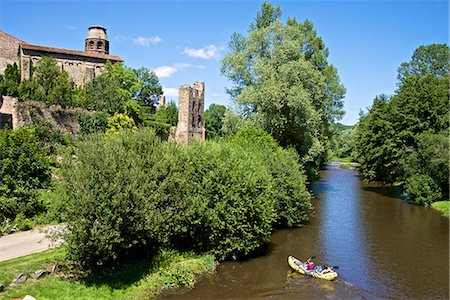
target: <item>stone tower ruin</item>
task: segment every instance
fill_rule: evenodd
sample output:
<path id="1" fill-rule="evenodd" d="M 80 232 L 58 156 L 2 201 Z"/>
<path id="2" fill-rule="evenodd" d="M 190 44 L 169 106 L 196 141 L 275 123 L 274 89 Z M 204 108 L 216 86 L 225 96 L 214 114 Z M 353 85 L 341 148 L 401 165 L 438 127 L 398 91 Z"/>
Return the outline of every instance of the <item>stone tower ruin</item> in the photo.
<path id="1" fill-rule="evenodd" d="M 98 53 L 109 54 L 109 41 L 106 32 L 106 28 L 103 27 L 99 25 L 93 25 L 95 26 L 90 26 L 88 32 L 87 36 L 85 40 L 85 51 L 91 53 Z"/>
<path id="2" fill-rule="evenodd" d="M 205 140 L 204 117 L 204 98 L 205 86 L 204 82 L 196 81 L 191 88 L 189 85 L 182 85 L 179 89 L 179 100 L 178 107 L 179 111 L 178 118 L 178 123 L 175 134 L 175 140 L 181 143 L 187 143 L 191 140 Z"/>

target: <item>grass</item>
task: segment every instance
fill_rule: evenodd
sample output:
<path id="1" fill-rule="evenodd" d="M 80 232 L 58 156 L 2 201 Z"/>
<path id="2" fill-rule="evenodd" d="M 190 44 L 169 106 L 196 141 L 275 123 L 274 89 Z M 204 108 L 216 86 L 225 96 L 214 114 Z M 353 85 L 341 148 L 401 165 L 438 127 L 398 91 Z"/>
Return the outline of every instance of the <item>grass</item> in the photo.
<path id="1" fill-rule="evenodd" d="M 432 207 L 438 210 L 448 217 L 449 215 L 450 217 L 450 201 L 440 201 L 432 203 Z"/>
<path id="2" fill-rule="evenodd" d="M 63 261 L 65 257 L 66 251 L 64 247 L 48 250 L 37 254 L 33 254 L 26 256 L 6 261 L 0 262 L 0 285 L 7 286 L 18 274 L 23 273 L 28 275 L 33 274 L 35 270 L 42 269 L 46 269 L 50 270 L 53 264 L 57 262 Z"/>
<path id="3" fill-rule="evenodd" d="M 345 162 L 349 163 L 352 162 L 352 158 L 350 157 L 346 157 L 342 158 L 334 156 L 331 159 L 331 161 L 340 162 Z"/>
<path id="4" fill-rule="evenodd" d="M 68 279 L 70 274 L 62 272 L 36 280 L 28 280 L 19 286 L 7 288 L 4 292 L 0 294 L 0 299 L 7 299 L 31 295 L 37 299 L 152 299 L 169 289 L 185 286 L 192 286 L 199 275 L 214 272 L 216 264 L 213 256 L 206 254 L 182 253 L 170 250 L 162 250 L 151 261 L 147 259 L 137 259 L 131 260 L 112 271 L 88 275 L 83 279 Z M 65 248 L 55 249 L 41 253 L 0 263 L 0 279 L 9 283 L 18 273 L 23 272 L 29 274 L 51 262 L 64 259 Z"/>

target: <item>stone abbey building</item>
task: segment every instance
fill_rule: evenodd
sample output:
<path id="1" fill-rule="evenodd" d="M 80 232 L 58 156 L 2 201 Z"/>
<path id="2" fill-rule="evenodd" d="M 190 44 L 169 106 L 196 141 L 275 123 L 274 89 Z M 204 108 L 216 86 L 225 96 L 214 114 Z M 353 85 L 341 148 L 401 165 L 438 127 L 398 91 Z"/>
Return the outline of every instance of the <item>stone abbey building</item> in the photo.
<path id="1" fill-rule="evenodd" d="M 108 60 L 114 63 L 123 61 L 120 57 L 109 54 L 109 41 L 106 32 L 106 28 L 98 25 L 90 26 L 85 40 L 84 51 L 58 48 L 29 44 L 0 30 L 0 74 L 2 74 L 6 68 L 7 64 L 11 64 L 16 63 L 20 68 L 22 80 L 29 79 L 32 74 L 32 67 L 39 59 L 45 56 L 54 58 L 57 62 L 58 66 L 69 74 L 70 78 L 78 87 L 101 73 L 105 65 Z"/>
<path id="2" fill-rule="evenodd" d="M 122 58 L 109 54 L 109 41 L 104 27 L 96 25 L 89 27 L 84 46 L 84 51 L 58 48 L 31 44 L 27 43 L 0 30 L 0 74 L 3 74 L 8 64 L 17 64 L 21 72 L 21 80 L 27 80 L 32 76 L 33 66 L 41 57 L 51 57 L 56 60 L 59 67 L 67 72 L 72 82 L 79 87 L 101 73 L 107 61 L 116 62 L 123 62 Z M 173 137 L 177 142 L 186 143 L 192 140 L 205 140 L 204 111 L 205 83 L 197 80 L 192 87 L 186 84 L 179 87 L 179 105 L 178 124 Z M 0 95 L 0 128 L 4 125 L 13 128 L 22 126 L 31 120 L 26 108 L 27 103 L 15 98 Z M 161 107 L 165 105 L 165 98 L 163 95 L 160 102 Z M 47 119 L 51 119 L 51 112 L 41 108 L 48 115 Z"/>

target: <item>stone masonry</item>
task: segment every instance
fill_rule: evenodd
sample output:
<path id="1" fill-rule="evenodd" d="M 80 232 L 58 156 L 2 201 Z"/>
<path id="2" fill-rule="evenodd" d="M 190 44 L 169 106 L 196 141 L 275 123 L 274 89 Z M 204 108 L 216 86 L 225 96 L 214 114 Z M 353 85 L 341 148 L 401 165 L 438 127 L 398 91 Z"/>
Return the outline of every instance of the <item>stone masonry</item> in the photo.
<path id="1" fill-rule="evenodd" d="M 204 82 L 196 81 L 192 88 L 188 85 L 182 85 L 179 89 L 179 99 L 178 108 L 179 112 L 178 117 L 178 123 L 175 134 L 175 141 L 186 144 L 191 140 L 205 140 L 204 117 L 204 98 L 205 86 Z"/>
<path id="2" fill-rule="evenodd" d="M 0 73 L 3 73 L 6 68 L 8 64 L 11 64 L 15 63 L 19 66 L 19 59 L 18 54 L 19 44 L 24 42 L 0 30 Z"/>
<path id="3" fill-rule="evenodd" d="M 67 72 L 70 78 L 75 85 L 79 86 L 83 84 L 101 73 L 105 65 L 108 60 L 114 63 L 123 61 L 120 57 L 109 54 L 109 41 L 104 27 L 97 25 L 90 27 L 84 44 L 85 48 L 84 51 L 66 49 L 36 45 L 30 44 L 15 38 L 0 30 L 0 73 L 3 73 L 7 64 L 18 63 L 21 69 L 21 80 L 29 79 L 32 75 L 33 66 L 40 59 L 45 56 L 55 59 L 59 67 Z"/>

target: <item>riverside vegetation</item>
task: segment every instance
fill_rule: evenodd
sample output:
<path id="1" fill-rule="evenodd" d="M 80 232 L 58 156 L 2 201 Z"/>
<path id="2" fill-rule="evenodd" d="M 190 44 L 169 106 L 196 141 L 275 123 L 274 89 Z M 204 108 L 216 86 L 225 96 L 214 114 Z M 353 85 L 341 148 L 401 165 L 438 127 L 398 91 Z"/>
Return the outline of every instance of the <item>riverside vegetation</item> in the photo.
<path id="1" fill-rule="evenodd" d="M 17 170 L 30 171 L 29 183 L 13 179 L 12 191 L 29 190 L 31 196 L 22 198 L 23 203 L 29 202 L 39 209 L 24 210 L 25 206 L 19 205 L 14 193 L 3 199 L 1 205 L 11 204 L 10 214 L 2 216 L 2 221 L 21 225 L 24 219 L 34 222 L 37 216 L 44 222 L 65 222 L 69 230 L 65 236 L 66 244 L 63 249 L 47 253 L 49 261 L 58 261 L 62 271 L 37 282 L 28 281 L 22 286 L 5 289 L 12 298 L 27 293 L 43 298 L 65 297 L 70 294 L 81 297 L 120 298 L 137 298 L 141 295 L 153 297 L 167 287 L 193 284 L 195 274 L 213 271 L 216 261 L 243 258 L 259 251 L 276 226 L 291 226 L 306 222 L 312 206 L 304 164 L 305 153 L 310 153 L 307 160 L 312 174 L 321 163 L 313 161 L 323 153 L 325 144 L 313 136 L 318 128 L 298 128 L 308 142 L 299 154 L 299 143 L 284 142 L 282 135 L 275 138 L 266 131 L 271 129 L 254 122 L 256 115 L 247 120 L 243 114 L 234 113 L 235 126 L 226 120 L 231 111 L 221 106 L 212 106 L 206 111 L 208 141 L 184 146 L 160 140 L 177 121 L 177 112 L 174 104 L 155 110 L 155 100 L 162 90 L 154 73 L 130 69 L 121 64 L 107 64 L 103 73 L 81 88 L 73 88 L 66 73 L 58 69 L 51 58 L 43 58 L 36 64 L 35 77 L 25 82 L 18 81 L 17 68 L 11 65 L 0 81 L 1 93 L 69 106 L 76 106 L 98 110 L 94 115 L 79 115 L 80 132 L 77 137 L 65 138 L 63 134 L 44 137 L 45 124 L 36 124 L 31 128 L 1 131 L 6 142 L 20 134 L 25 136 L 15 144 L 9 142 L 10 154 L 2 160 L 22 162 L 23 166 Z M 323 89 L 327 86 L 321 70 L 327 66 L 314 61 L 326 57 L 325 47 L 308 21 L 305 25 L 294 22 L 283 26 L 280 20 L 280 9 L 264 3 L 256 21 L 273 20 L 255 31 L 263 32 L 287 26 L 278 33 L 287 39 L 289 27 L 297 32 L 308 31 L 309 35 L 298 42 L 312 47 L 308 53 L 286 57 L 286 61 L 301 65 L 318 78 Z M 328 120 L 324 114 L 332 108 L 331 100 L 322 106 L 312 95 L 329 93 L 318 89 L 307 92 L 298 105 L 307 105 L 322 131 L 326 130 Z M 21 148 L 38 147 L 28 161 L 10 155 L 23 155 Z M 18 265 L 26 264 L 27 258 L 4 263 L 5 268 L 13 269 Z M 137 271 L 131 282 L 120 279 L 127 270 Z M 287 83 L 294 93 L 303 86 L 299 80 Z M 319 151 L 313 155 L 307 148 L 317 143 Z M 16 167 L 12 166 L 2 171 L 7 175 Z M 46 175 L 42 178 L 33 178 L 36 172 Z M 36 168 L 40 165 L 34 161 L 42 163 L 42 170 Z M 2 279 L 4 285 L 10 279 Z"/>
<path id="2" fill-rule="evenodd" d="M 411 60 L 402 64 L 398 71 L 398 89 L 393 96 L 381 95 L 375 98 L 372 106 L 367 113 L 362 115 L 356 127 L 355 140 L 355 156 L 360 165 L 359 171 L 367 180 L 377 180 L 389 183 L 399 182 L 414 204 L 429 204 L 441 200 L 448 200 L 449 194 L 449 161 L 448 157 L 449 149 L 449 108 L 448 104 L 449 94 L 448 84 L 449 80 L 449 47 L 439 43 L 426 46 L 421 46 L 415 50 Z"/>
<path id="3" fill-rule="evenodd" d="M 97 110 L 93 115 L 79 115 L 80 131 L 78 137 L 69 137 L 40 122 L 29 128 L 0 131 L 0 147 L 9 151 L 0 151 L 0 190 L 4 193 L 0 199 L 2 229 L 6 232 L 15 227 L 26 229 L 39 222 L 65 222 L 69 230 L 65 236 L 66 244 L 63 248 L 0 264 L 10 270 L 22 265 L 25 270 L 57 261 L 62 269 L 41 281 L 29 282 L 13 289 L 7 288 L 4 294 L 11 298 L 28 293 L 40 298 L 61 298 L 77 295 L 81 298 L 152 298 L 167 288 L 192 284 L 197 274 L 214 271 L 216 261 L 243 258 L 258 252 L 276 227 L 288 227 L 307 222 L 312 205 L 307 185 L 327 159 L 336 126 L 330 126 L 341 118 L 345 89 L 340 82 L 336 68 L 327 62 L 328 50 L 309 20 L 302 22 L 289 18 L 285 24 L 281 20 L 281 9 L 264 2 L 246 36 L 236 33 L 230 38 L 229 53 L 222 58 L 222 71 L 234 84 L 228 91 L 236 106 L 233 110 L 212 104 L 205 113 L 207 141 L 183 146 L 161 140 L 177 122 L 177 109 L 174 103 L 157 110 L 155 105 L 162 88 L 155 74 L 145 69 L 134 70 L 119 63 L 106 65 L 104 72 L 81 88 L 74 88 L 65 72 L 58 69 L 53 59 L 44 58 L 37 62 L 33 79 L 21 82 L 17 67 L 9 66 L 0 80 L 0 91 L 4 94 L 68 106 L 75 106 Z M 434 171 L 446 165 L 442 159 L 446 144 L 437 153 L 427 145 L 441 145 L 447 123 L 442 117 L 442 106 L 430 115 L 430 121 L 423 131 L 413 130 L 401 147 L 394 151 L 388 151 L 383 139 L 390 136 L 390 131 L 377 140 L 370 124 L 379 124 L 381 117 L 370 111 L 349 134 L 356 142 L 356 150 L 348 148 L 338 154 L 347 156 L 355 150 L 361 165 L 360 172 L 369 179 L 397 180 L 401 171 L 388 162 L 378 171 L 381 156 L 389 159 L 391 152 L 404 154 L 399 156 L 420 168 L 419 177 L 406 182 L 414 203 L 429 202 L 424 195 L 444 182 L 441 172 Z M 443 76 L 426 75 L 412 79 L 405 78 L 398 93 L 412 91 L 430 100 L 421 110 L 442 102 Z M 420 117 L 413 108 L 410 115 L 402 118 L 404 127 Z M 390 103 L 413 103 L 415 98 L 394 96 Z M 378 150 L 375 161 L 365 156 L 374 154 L 361 148 L 367 144 Z M 7 284 L 12 273 L 0 273 L 1 284 Z M 426 188 L 413 183 L 429 182 Z M 414 90 L 421 84 L 430 88 Z M 425 97 L 435 87 L 437 92 Z M 396 177 L 385 171 L 393 169 Z"/>

